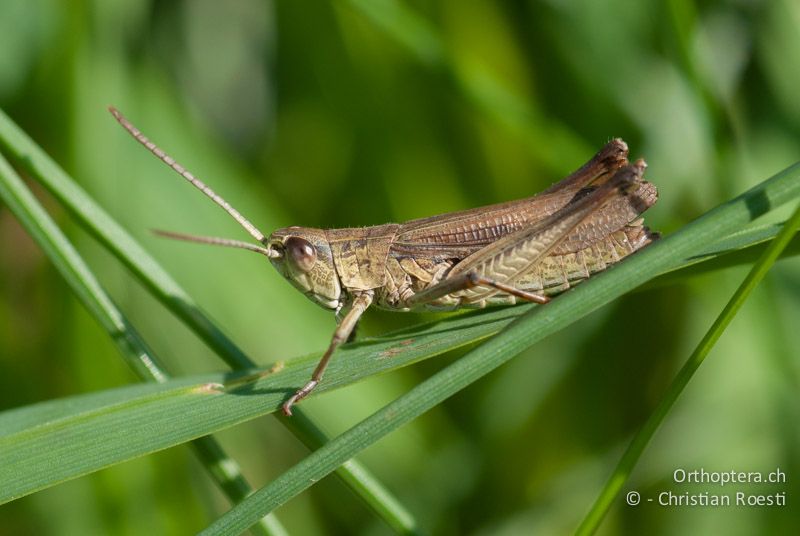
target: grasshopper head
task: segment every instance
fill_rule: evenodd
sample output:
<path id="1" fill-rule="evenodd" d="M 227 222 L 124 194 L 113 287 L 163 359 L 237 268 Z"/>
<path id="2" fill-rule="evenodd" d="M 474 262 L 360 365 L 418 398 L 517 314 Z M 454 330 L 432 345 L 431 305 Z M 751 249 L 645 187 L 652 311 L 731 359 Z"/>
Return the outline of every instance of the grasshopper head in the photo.
<path id="1" fill-rule="evenodd" d="M 339 309 L 341 294 L 341 285 L 336 272 L 330 247 L 323 230 L 319 229 L 292 226 L 274 231 L 264 242 L 265 246 L 274 253 L 269 256 L 274 267 L 294 286 L 309 298 L 326 308 Z"/>

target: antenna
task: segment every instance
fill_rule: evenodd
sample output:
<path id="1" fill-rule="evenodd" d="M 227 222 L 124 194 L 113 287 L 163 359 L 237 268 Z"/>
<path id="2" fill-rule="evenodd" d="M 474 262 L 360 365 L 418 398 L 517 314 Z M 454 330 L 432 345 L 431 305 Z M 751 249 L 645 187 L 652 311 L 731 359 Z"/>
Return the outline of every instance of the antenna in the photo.
<path id="1" fill-rule="evenodd" d="M 209 187 L 197 178 L 151 141 L 113 106 L 109 106 L 109 111 L 128 133 L 163 162 L 201 191 L 230 215 L 255 239 L 263 243 L 266 236 L 226 201 Z M 222 243 L 212 240 L 228 240 L 226 239 L 215 239 L 207 240 L 208 237 L 178 238 L 181 236 L 190 236 L 188 235 L 180 235 L 173 238 L 223 245 Z M 234 244 L 238 241 L 231 241 L 231 247 L 242 247 Z M 170 232 L 165 234 L 170 237 Z M 196 241 L 195 238 L 202 238 Z"/>
<path id="2" fill-rule="evenodd" d="M 229 247 L 244 249 L 260 253 L 270 258 L 280 258 L 281 254 L 274 249 L 261 246 L 241 241 L 231 239 L 216 237 L 193 235 L 168 231 L 153 229 L 152 232 L 160 236 L 178 240 Z"/>

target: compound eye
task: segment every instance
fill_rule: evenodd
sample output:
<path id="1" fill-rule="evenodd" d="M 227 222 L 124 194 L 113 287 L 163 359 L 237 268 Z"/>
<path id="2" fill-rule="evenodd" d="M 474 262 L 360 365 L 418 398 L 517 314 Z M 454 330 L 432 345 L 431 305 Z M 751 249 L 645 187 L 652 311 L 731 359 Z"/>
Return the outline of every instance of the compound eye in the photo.
<path id="1" fill-rule="evenodd" d="M 293 236 L 286 239 L 284 243 L 288 257 L 296 268 L 303 272 L 309 272 L 313 267 L 316 261 L 316 251 L 312 244 L 303 238 Z"/>

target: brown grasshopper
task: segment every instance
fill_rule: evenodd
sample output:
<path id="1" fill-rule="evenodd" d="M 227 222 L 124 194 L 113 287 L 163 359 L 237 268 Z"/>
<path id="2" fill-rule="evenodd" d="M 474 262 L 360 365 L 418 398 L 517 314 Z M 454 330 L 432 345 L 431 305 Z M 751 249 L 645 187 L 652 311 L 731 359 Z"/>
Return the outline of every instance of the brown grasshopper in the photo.
<path id="1" fill-rule="evenodd" d="M 313 301 L 336 314 L 338 324 L 331 341 L 309 381 L 283 403 L 283 413 L 291 415 L 291 406 L 304 398 L 319 384 L 334 351 L 351 336 L 362 314 L 372 305 L 393 311 L 444 310 L 500 304 L 515 304 L 517 299 L 544 304 L 553 296 L 637 251 L 659 236 L 644 226 L 640 215 L 657 201 L 656 187 L 642 178 L 647 165 L 641 159 L 628 164 L 628 147 L 621 139 L 613 139 L 579 170 L 534 197 L 394 224 L 358 228 L 322 229 L 293 226 L 276 230 L 268 238 L 234 208 L 154 144 L 112 106 L 111 113 L 133 137 L 232 216 L 261 246 L 236 240 L 159 231 L 161 235 L 182 240 L 247 249 L 265 255 L 288 281 Z"/>

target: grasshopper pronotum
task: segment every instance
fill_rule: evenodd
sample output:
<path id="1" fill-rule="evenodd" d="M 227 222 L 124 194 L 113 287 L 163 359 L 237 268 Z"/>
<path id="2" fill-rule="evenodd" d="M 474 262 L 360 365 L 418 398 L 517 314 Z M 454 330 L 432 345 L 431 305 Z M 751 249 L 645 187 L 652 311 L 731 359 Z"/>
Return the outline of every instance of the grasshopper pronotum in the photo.
<path id="1" fill-rule="evenodd" d="M 261 246 L 236 240 L 159 231 L 161 235 L 182 240 L 247 249 L 265 255 L 286 279 L 314 302 L 335 312 L 338 322 L 331 341 L 309 381 L 283 403 L 283 413 L 291 415 L 291 406 L 307 396 L 321 381 L 328 362 L 338 346 L 348 340 L 363 313 L 371 306 L 395 311 L 426 310 L 451 310 L 463 307 L 483 307 L 489 304 L 515 304 L 517 299 L 545 304 L 550 296 L 563 291 L 652 242 L 658 235 L 644 226 L 640 215 L 657 201 L 656 187 L 641 178 L 647 166 L 641 159 L 629 164 L 627 145 L 620 139 L 612 139 L 583 167 L 534 197 L 394 224 L 342 229 L 320 229 L 293 226 L 276 230 L 267 237 L 222 198 L 165 153 L 112 107 L 110 112 L 133 137 L 232 216 Z"/>

